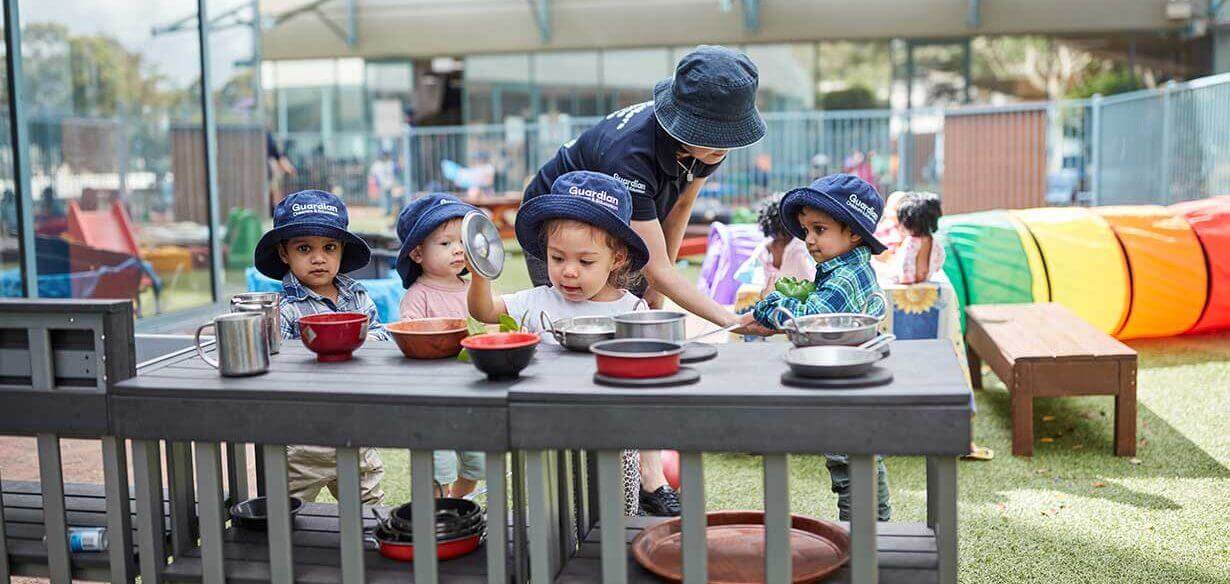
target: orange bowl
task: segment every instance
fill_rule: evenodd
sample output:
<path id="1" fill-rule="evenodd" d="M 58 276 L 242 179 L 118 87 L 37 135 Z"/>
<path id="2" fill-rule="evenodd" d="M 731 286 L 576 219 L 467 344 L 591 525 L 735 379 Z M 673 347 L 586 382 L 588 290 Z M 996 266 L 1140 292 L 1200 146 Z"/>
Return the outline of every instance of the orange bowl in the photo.
<path id="1" fill-rule="evenodd" d="M 300 336 L 304 346 L 317 354 L 317 360 L 321 362 L 334 362 L 351 360 L 353 351 L 363 344 L 367 337 L 369 318 L 366 314 L 353 312 L 340 312 L 338 313 L 325 313 L 306 316 L 299 318 Z"/>
<path id="2" fill-rule="evenodd" d="M 456 356 L 462 350 L 461 341 L 468 335 L 467 320 L 458 318 L 423 318 L 400 321 L 386 326 L 386 328 L 401 351 L 407 358 L 418 359 L 438 359 Z"/>

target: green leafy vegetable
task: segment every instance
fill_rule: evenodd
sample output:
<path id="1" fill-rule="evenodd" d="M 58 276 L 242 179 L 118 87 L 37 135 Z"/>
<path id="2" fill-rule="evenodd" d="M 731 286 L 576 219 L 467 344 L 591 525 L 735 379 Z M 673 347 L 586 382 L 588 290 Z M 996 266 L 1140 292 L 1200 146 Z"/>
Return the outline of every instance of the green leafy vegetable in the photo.
<path id="1" fill-rule="evenodd" d="M 486 333 L 486 328 L 484 324 L 472 317 L 468 317 L 467 324 L 468 334 L 472 336 Z"/>
<path id="2" fill-rule="evenodd" d="M 805 302 L 809 295 L 815 291 L 815 287 L 814 283 L 810 281 L 789 276 L 778 279 L 775 286 L 775 290 L 785 296 L 793 298 Z"/>
<path id="3" fill-rule="evenodd" d="M 507 314 L 502 314 L 499 319 L 499 328 L 500 332 L 519 332 L 521 328 L 520 324 L 514 318 Z"/>

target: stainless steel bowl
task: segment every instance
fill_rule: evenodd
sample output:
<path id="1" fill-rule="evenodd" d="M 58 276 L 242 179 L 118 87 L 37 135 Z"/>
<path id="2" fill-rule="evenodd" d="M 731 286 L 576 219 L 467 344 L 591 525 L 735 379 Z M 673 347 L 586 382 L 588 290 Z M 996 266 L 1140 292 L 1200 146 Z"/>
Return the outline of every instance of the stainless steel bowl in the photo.
<path id="1" fill-rule="evenodd" d="M 551 333 L 559 344 L 569 350 L 580 352 L 589 352 L 591 345 L 598 342 L 615 339 L 616 327 L 614 320 L 607 316 L 585 316 L 560 319 L 551 322 L 545 312 L 540 314 L 540 318 L 543 329 Z"/>
<path id="2" fill-rule="evenodd" d="M 615 337 L 620 339 L 629 338 L 646 338 L 673 341 L 682 341 L 686 339 L 685 326 L 686 314 L 681 312 L 662 310 L 649 310 L 624 313 L 613 317 L 616 326 Z"/>
<path id="3" fill-rule="evenodd" d="M 881 319 L 870 315 L 850 313 L 833 313 L 793 318 L 785 321 L 782 328 L 787 334 L 791 342 L 797 347 L 824 346 L 828 345 L 855 346 L 875 338 Z"/>
<path id="4" fill-rule="evenodd" d="M 786 363 L 797 376 L 812 378 L 837 378 L 852 377 L 864 374 L 883 358 L 883 348 L 896 339 L 892 334 L 881 336 L 858 346 L 816 346 L 791 348 L 784 356 Z"/>

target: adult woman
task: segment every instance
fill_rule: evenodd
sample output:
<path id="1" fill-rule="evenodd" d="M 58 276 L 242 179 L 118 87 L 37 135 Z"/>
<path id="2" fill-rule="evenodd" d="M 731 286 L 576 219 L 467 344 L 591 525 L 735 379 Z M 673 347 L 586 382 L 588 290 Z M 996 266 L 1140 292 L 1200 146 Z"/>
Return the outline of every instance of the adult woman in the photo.
<path id="1" fill-rule="evenodd" d="M 646 282 L 635 292 L 657 307 L 663 295 L 687 310 L 719 325 L 752 324 L 743 332 L 755 332 L 759 327 L 746 316 L 740 317 L 703 294 L 675 268 L 675 262 L 693 204 L 708 176 L 723 162 L 730 149 L 749 146 L 764 137 L 765 124 L 754 104 L 759 72 L 747 56 L 723 47 L 701 46 L 681 59 L 673 77 L 655 85 L 654 100 L 618 110 L 562 148 L 541 168 L 525 192 L 523 202 L 548 192 L 554 180 L 565 173 L 583 169 L 612 175 L 626 186 L 633 198 L 632 228 L 644 239 L 651 257 L 644 271 Z M 665 481 L 657 453 L 643 452 L 642 457 L 642 507 L 654 514 L 679 515 L 678 499 Z M 545 259 L 525 256 L 534 285 L 549 285 Z"/>

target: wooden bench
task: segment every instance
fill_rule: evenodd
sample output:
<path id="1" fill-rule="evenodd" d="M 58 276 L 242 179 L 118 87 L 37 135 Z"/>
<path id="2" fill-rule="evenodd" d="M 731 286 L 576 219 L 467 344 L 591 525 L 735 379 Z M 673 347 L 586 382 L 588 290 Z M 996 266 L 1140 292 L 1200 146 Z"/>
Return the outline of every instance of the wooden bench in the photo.
<path id="1" fill-rule="evenodd" d="M 1109 335 L 1095 328 L 1059 304 L 980 305 L 967 307 L 968 323 L 966 337 L 971 381 L 974 388 L 981 388 L 981 361 L 985 360 L 1010 391 L 1013 432 L 1013 455 L 1031 456 L 1033 452 L 1032 402 L 1034 397 L 1056 397 L 1080 395 L 1111 395 L 1115 396 L 1114 453 L 1120 456 L 1134 456 L 1136 452 L 1136 389 L 1137 355 L 1135 351 Z"/>

